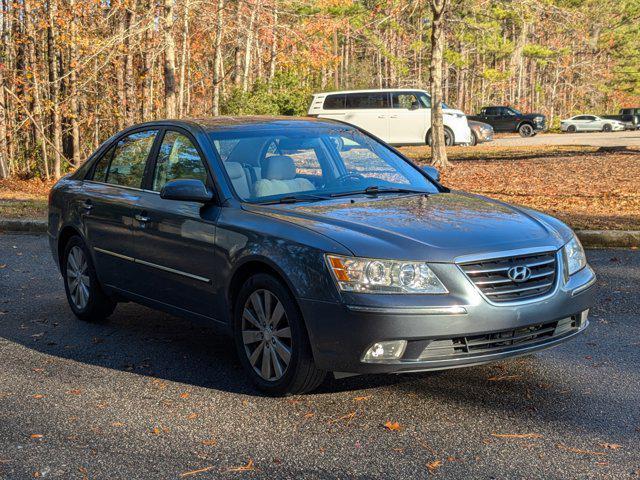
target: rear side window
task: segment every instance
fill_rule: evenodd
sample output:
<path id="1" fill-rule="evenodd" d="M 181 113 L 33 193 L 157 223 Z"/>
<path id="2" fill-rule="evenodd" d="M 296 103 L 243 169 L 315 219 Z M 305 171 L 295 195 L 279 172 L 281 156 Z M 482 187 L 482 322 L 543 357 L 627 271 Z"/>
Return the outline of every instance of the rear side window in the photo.
<path id="1" fill-rule="evenodd" d="M 499 112 L 498 114 L 499 109 L 495 107 L 489 107 L 485 109 L 485 115 L 490 116 L 495 116 L 499 114 Z"/>
<path id="2" fill-rule="evenodd" d="M 386 92 L 367 92 L 363 93 L 352 93 L 346 95 L 346 107 L 349 109 L 373 109 L 390 108 L 389 101 L 389 94 Z"/>
<path id="3" fill-rule="evenodd" d="M 112 147 L 97 161 L 93 171 L 92 180 L 99 182 L 104 182 L 106 178 L 107 171 L 115 148 Z"/>
<path id="4" fill-rule="evenodd" d="M 106 182 L 111 184 L 137 188 L 141 187 L 142 180 L 144 173 L 146 162 L 153 144 L 155 138 L 157 134 L 157 130 L 151 130 L 131 134 L 118 142 L 106 177 Z"/>
<path id="5" fill-rule="evenodd" d="M 164 136 L 158 155 L 153 180 L 153 191 L 160 191 L 168 181 L 180 179 L 196 179 L 201 181 L 206 184 L 207 178 L 206 170 L 203 162 L 197 150 L 189 138 L 182 134 L 175 131 L 167 131 Z"/>
<path id="6" fill-rule="evenodd" d="M 345 108 L 345 94 L 333 94 L 327 96 L 324 101 L 323 108 L 326 110 L 336 110 Z"/>

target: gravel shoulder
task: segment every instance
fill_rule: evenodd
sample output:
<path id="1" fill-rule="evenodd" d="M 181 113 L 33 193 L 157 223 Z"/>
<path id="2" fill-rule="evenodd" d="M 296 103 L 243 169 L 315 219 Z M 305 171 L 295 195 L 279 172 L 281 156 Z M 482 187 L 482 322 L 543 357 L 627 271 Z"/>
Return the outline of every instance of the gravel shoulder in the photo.
<path id="1" fill-rule="evenodd" d="M 598 274 L 600 286 L 588 331 L 573 341 L 535 355 L 479 367 L 429 374 L 355 377 L 326 383 L 317 394 L 287 398 L 267 398 L 248 387 L 231 343 L 204 326 L 131 304 L 120 305 L 111 319 L 102 325 L 78 322 L 67 307 L 61 281 L 42 236 L 0 234 L 0 478 L 15 480 L 31 478 L 204 478 L 430 478 L 433 473 L 440 478 L 636 478 L 640 473 L 640 345 L 637 334 L 640 321 L 640 251 L 627 250 L 588 251 L 588 255 Z M 387 421 L 400 423 L 396 432 L 383 427 Z"/>

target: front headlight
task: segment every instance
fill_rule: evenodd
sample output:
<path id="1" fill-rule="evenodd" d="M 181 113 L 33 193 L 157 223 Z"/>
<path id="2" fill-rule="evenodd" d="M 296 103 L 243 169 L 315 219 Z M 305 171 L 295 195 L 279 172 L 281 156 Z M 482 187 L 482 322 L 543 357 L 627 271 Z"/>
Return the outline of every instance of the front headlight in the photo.
<path id="1" fill-rule="evenodd" d="M 567 269 L 567 274 L 571 275 L 577 272 L 586 266 L 587 262 L 585 252 L 578 238 L 575 235 L 564 247 L 564 252 Z"/>
<path id="2" fill-rule="evenodd" d="M 535 118 L 534 116 L 534 122 L 538 123 L 542 123 L 544 121 L 544 117 L 540 116 L 536 116 Z"/>
<path id="3" fill-rule="evenodd" d="M 351 257 L 332 255 L 326 255 L 327 264 L 340 290 L 344 291 L 364 293 L 397 294 L 445 294 L 449 292 L 425 262 L 420 262 Z"/>

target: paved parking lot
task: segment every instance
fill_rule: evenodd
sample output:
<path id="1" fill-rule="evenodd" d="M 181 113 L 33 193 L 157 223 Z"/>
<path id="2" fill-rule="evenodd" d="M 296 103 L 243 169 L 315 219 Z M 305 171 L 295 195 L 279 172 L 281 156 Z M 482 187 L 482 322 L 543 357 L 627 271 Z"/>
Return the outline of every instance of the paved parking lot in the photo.
<path id="1" fill-rule="evenodd" d="M 528 478 L 640 478 L 640 251 L 615 250 L 589 251 L 589 258 L 599 275 L 600 287 L 588 332 L 572 342 L 532 356 L 486 366 L 431 374 L 361 377 L 329 382 L 316 394 L 287 398 L 264 398 L 248 387 L 230 341 L 215 336 L 208 328 L 132 304 L 120 305 L 108 323 L 96 325 L 78 322 L 67 307 L 59 274 L 55 269 L 44 237 L 0 234 L 0 479 L 52 478 L 63 479 L 220 478 Z M 398 431 L 384 428 L 386 421 L 399 423 Z"/>
<path id="2" fill-rule="evenodd" d="M 610 132 L 596 132 L 564 133 L 558 134 L 554 133 L 544 134 L 539 134 L 533 137 L 527 138 L 523 138 L 515 134 L 498 138 L 486 145 L 505 147 L 524 146 L 547 146 L 577 145 L 607 147 L 636 147 L 640 146 L 640 130 L 634 131 Z"/>

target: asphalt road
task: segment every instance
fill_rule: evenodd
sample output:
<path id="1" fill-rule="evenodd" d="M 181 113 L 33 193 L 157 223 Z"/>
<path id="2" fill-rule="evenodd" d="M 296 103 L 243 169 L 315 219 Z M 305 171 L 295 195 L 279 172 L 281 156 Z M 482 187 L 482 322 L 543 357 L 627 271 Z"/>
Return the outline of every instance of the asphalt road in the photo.
<path id="1" fill-rule="evenodd" d="M 248 387 L 230 342 L 202 326 L 131 304 L 121 305 L 106 324 L 86 324 L 75 319 L 66 305 L 60 276 L 55 269 L 44 237 L 0 235 L 0 478 L 114 479 L 173 478 L 430 478 L 516 479 L 640 478 L 640 251 L 606 250 L 589 252 L 589 258 L 599 275 L 600 288 L 587 333 L 572 342 L 535 355 L 486 366 L 428 374 L 362 377 L 330 381 L 316 394 L 287 398 L 264 398 Z M 384 422 L 399 422 L 400 430 L 386 430 Z"/>
<path id="2" fill-rule="evenodd" d="M 640 146 L 640 130 L 634 131 L 610 132 L 591 132 L 550 134 L 539 134 L 533 137 L 525 138 L 515 135 L 498 138 L 487 145 L 504 147 L 523 146 L 541 146 L 548 145 L 552 146 L 573 145 L 580 145 L 604 147 L 623 147 Z"/>

